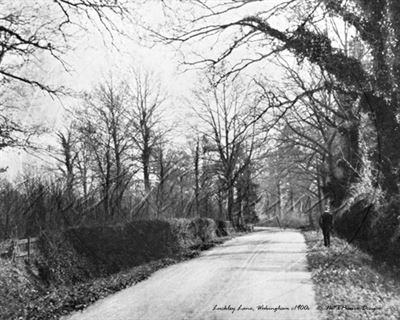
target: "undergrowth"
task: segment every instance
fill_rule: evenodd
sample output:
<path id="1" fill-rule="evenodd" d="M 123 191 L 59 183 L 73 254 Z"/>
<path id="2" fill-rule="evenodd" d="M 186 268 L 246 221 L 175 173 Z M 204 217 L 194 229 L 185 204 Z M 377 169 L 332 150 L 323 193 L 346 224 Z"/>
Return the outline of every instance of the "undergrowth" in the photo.
<path id="1" fill-rule="evenodd" d="M 17 267 L 6 261 L 0 259 L 0 272 L 2 272 L 0 279 L 0 320 L 7 320 L 21 319 L 38 320 L 58 319 L 62 316 L 77 311 L 82 310 L 96 301 L 146 279 L 157 270 L 176 263 L 182 261 L 196 257 L 202 250 L 206 250 L 231 238 L 229 237 L 213 239 L 214 240 L 185 250 L 173 258 L 166 258 L 154 261 L 105 277 L 103 277 L 72 285 L 51 286 L 44 291 L 39 289 L 32 282 L 32 277 L 21 271 L 21 267 Z"/>
<path id="2" fill-rule="evenodd" d="M 317 304 L 323 313 L 326 320 L 380 320 L 387 319 L 394 320 L 400 319 L 400 280 L 398 276 L 400 271 L 398 267 L 390 266 L 382 262 L 373 260 L 371 256 L 363 252 L 356 247 L 337 237 L 333 237 L 330 248 L 324 248 L 321 234 L 314 231 L 308 231 L 304 233 L 308 247 L 307 257 L 311 271 L 316 293 Z"/>

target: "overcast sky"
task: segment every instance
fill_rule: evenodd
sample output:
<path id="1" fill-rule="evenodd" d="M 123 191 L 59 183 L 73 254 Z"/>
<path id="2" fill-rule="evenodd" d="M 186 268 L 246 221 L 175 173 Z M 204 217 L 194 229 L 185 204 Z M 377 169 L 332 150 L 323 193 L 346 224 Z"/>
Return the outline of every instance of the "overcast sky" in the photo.
<path id="1" fill-rule="evenodd" d="M 89 90 L 97 83 L 111 72 L 115 74 L 125 74 L 128 68 L 137 67 L 154 72 L 159 76 L 162 84 L 170 96 L 169 104 L 170 112 L 179 122 L 184 122 L 189 109 L 182 98 L 190 96 L 191 89 L 195 88 L 198 79 L 194 70 L 182 72 L 184 68 L 179 66 L 183 59 L 181 52 L 177 52 L 174 47 L 160 44 L 150 47 L 148 42 L 140 41 L 144 34 L 142 30 L 136 26 L 130 24 L 127 28 L 132 39 L 115 36 L 115 46 L 106 43 L 105 39 L 100 34 L 95 32 L 77 37 L 75 45 L 76 49 L 66 56 L 66 61 L 71 67 L 71 73 L 65 73 L 56 61 L 46 61 L 43 67 L 43 75 L 48 81 L 65 85 L 76 91 Z M 31 99 L 33 106 L 31 112 L 26 113 L 26 119 L 36 118 L 36 121 L 41 121 L 51 128 L 61 128 L 65 123 L 63 108 L 79 104 L 78 100 L 67 97 L 59 101 L 52 99 L 39 90 Z M 20 151 L 2 151 L 0 155 L 0 167 L 8 166 L 8 177 L 14 177 L 23 170 L 24 163 L 33 164 L 32 157 Z M 142 21 L 151 26 L 159 26 L 164 31 L 163 24 L 171 23 L 164 19 L 163 10 L 159 1 L 152 0 L 148 2 L 139 12 Z M 233 12 L 221 18 L 235 20 L 248 14 L 267 9 L 283 1 L 280 0 L 269 0 L 253 4 L 238 12 Z M 193 43 L 182 50 L 190 58 L 189 52 L 194 51 L 212 55 L 214 51 L 220 50 L 220 44 L 204 41 L 200 43 Z M 271 65 L 262 72 L 278 77 L 275 65 Z M 274 21 L 282 28 L 287 22 L 279 19 Z"/>

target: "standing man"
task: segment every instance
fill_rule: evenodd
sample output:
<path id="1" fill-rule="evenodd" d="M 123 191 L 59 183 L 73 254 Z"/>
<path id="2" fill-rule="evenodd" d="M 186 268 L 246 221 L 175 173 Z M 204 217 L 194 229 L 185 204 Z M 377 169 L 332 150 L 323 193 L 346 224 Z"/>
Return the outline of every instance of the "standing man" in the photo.
<path id="1" fill-rule="evenodd" d="M 324 238 L 324 245 L 327 247 L 331 246 L 330 245 L 330 232 L 332 231 L 333 227 L 333 216 L 329 209 L 329 205 L 327 205 L 324 212 L 321 215 L 319 219 L 319 224 L 322 230 Z"/>

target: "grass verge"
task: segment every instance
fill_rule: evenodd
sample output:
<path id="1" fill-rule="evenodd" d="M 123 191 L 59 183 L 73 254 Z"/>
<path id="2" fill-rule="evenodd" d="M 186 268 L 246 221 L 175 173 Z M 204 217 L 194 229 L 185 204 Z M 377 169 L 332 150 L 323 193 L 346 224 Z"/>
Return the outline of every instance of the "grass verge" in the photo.
<path id="1" fill-rule="evenodd" d="M 304 234 L 308 248 L 307 257 L 312 274 L 318 307 L 324 313 L 324 319 L 331 320 L 367 320 L 400 319 L 400 280 L 399 275 L 400 268 L 388 265 L 382 262 L 374 261 L 371 256 L 363 252 L 356 247 L 337 237 L 333 237 L 330 248 L 324 248 L 321 234 L 314 231 L 305 231 Z"/>

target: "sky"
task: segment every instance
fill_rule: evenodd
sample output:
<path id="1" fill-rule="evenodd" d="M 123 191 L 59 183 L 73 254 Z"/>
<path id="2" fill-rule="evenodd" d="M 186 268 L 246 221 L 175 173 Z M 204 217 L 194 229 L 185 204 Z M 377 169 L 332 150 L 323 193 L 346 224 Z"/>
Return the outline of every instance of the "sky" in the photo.
<path id="1" fill-rule="evenodd" d="M 115 45 L 106 44 L 105 37 L 94 30 L 84 35 L 80 34 L 76 37 L 74 45 L 76 49 L 68 53 L 65 58 L 71 70 L 67 74 L 56 61 L 43 61 L 43 76 L 47 81 L 64 85 L 77 92 L 88 90 L 110 74 L 127 74 L 129 68 L 138 68 L 154 72 L 159 78 L 170 98 L 168 108 L 169 121 L 183 124 L 188 120 L 187 115 L 191 111 L 184 98 L 190 97 L 191 90 L 195 88 L 198 80 L 197 70 L 182 68 L 183 52 L 190 60 L 193 52 L 211 56 L 222 49 L 223 39 L 217 44 L 206 39 L 202 41 L 193 42 L 183 47 L 182 51 L 177 51 L 174 45 L 155 44 L 147 39 L 144 31 L 136 25 L 128 24 L 122 24 L 130 38 L 116 35 L 114 39 Z M 35 91 L 34 95 L 30 97 L 30 112 L 20 115 L 28 121 L 41 122 L 53 130 L 62 129 L 66 122 L 65 117 L 65 108 L 78 106 L 80 101 L 71 97 L 63 97 L 59 99 L 52 98 L 40 91 Z M 44 157 L 38 154 L 28 155 L 24 152 L 19 150 L 0 151 L 0 167 L 9 167 L 6 176 L 13 179 L 30 166 L 40 165 Z M 164 9 L 159 1 L 151 0 L 141 7 L 137 15 L 140 21 L 146 25 L 158 27 L 160 31 L 167 30 L 171 22 L 164 18 Z M 233 11 L 216 19 L 235 20 L 251 13 L 267 9 L 282 2 L 282 0 L 266 0 L 252 4 L 239 11 Z M 269 64 L 263 72 L 268 74 L 270 78 L 279 77 L 279 72 L 274 64 Z M 51 144 L 55 139 L 45 135 L 41 140 L 45 144 Z M 282 28 L 287 22 L 280 20 L 273 21 Z M 198 10 L 187 6 L 182 6 L 189 12 Z M 256 73 L 260 70 L 249 68 L 248 73 Z M 222 36 L 229 38 L 233 35 L 228 33 Z M 245 49 L 239 54 L 246 54 Z"/>
<path id="2" fill-rule="evenodd" d="M 109 40 L 105 38 L 95 30 L 80 38 L 78 36 L 74 44 L 75 49 L 67 54 L 64 58 L 69 67 L 69 73 L 65 71 L 59 63 L 53 60 L 43 60 L 43 75 L 39 75 L 48 83 L 60 84 L 77 92 L 88 91 L 110 74 L 127 74 L 129 68 L 137 68 L 154 72 L 170 97 L 169 102 L 174 110 L 174 116 L 184 118 L 185 112 L 183 104 L 177 105 L 181 97 L 189 94 L 195 80 L 195 74 L 191 72 L 182 73 L 179 69 L 179 60 L 175 51 L 172 47 L 159 44 L 151 47 L 149 43 L 144 44 L 138 37 L 144 34 L 142 30 L 140 35 L 133 30 L 130 38 L 116 35 L 114 45 L 105 42 Z M 67 96 L 56 99 L 39 90 L 35 90 L 24 103 L 28 106 L 17 116 L 27 123 L 42 123 L 52 130 L 58 130 L 65 126 L 66 108 L 79 106 L 80 100 Z M 41 166 L 43 161 L 46 166 L 46 160 L 53 161 L 38 153 L 28 154 L 21 150 L 8 150 L 0 150 L 0 168 L 8 167 L 7 171 L 3 176 L 12 179 L 30 167 L 34 172 L 36 166 Z M 158 5 L 152 5 L 150 10 L 145 11 L 145 17 L 150 24 L 152 19 L 157 19 L 162 13 Z M 38 140 L 45 144 L 50 144 L 54 143 L 54 138 L 45 135 Z"/>

